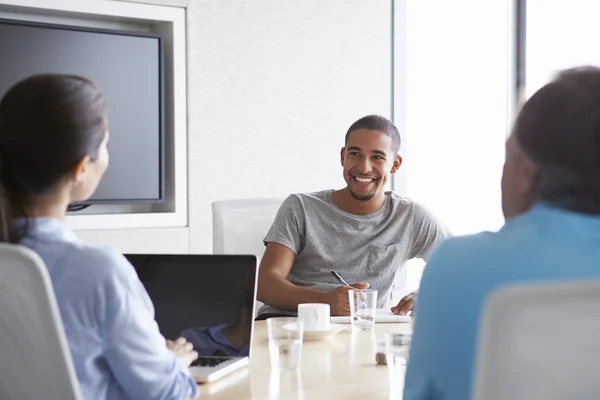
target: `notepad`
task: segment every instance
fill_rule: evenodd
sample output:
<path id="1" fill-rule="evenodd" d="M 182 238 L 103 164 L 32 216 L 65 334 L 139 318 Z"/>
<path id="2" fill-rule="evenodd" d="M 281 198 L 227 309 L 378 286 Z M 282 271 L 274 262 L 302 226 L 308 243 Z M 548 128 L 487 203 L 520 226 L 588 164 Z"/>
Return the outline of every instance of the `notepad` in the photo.
<path id="1" fill-rule="evenodd" d="M 412 317 L 404 315 L 405 316 L 397 315 L 393 314 L 390 309 L 376 309 L 375 323 L 406 323 L 411 322 Z M 331 319 L 331 323 L 349 324 L 351 321 L 351 316 L 332 316 Z"/>

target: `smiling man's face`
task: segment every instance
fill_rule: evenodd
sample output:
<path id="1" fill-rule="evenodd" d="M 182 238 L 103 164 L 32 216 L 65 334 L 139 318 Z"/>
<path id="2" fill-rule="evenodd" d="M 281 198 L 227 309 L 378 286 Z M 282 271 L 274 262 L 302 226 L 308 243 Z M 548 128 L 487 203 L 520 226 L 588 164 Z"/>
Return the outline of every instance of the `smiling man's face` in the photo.
<path id="1" fill-rule="evenodd" d="M 400 166 L 402 159 L 392 150 L 392 139 L 384 133 L 379 131 L 366 129 L 358 129 L 351 132 L 348 136 L 346 145 L 341 151 L 341 161 L 343 168 L 344 178 L 353 197 L 361 201 L 368 201 L 383 194 L 390 175 L 396 172 Z"/>

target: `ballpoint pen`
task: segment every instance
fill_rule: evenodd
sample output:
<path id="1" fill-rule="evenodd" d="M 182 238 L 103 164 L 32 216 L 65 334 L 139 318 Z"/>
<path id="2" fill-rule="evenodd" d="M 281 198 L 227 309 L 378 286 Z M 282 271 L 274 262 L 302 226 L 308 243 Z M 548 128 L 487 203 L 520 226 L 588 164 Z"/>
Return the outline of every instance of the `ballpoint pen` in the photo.
<path id="1" fill-rule="evenodd" d="M 341 284 L 345 286 L 350 286 L 338 273 L 333 270 L 332 269 L 331 273 L 340 283 Z"/>
<path id="2" fill-rule="evenodd" d="M 345 286 L 350 286 L 338 273 L 333 270 L 331 270 L 331 273 L 336 279 L 341 284 Z M 360 306 L 363 307 L 365 306 L 365 302 L 362 300 L 360 300 Z M 360 289 L 353 288 L 355 289 L 353 290 L 359 290 L 360 292 Z"/>

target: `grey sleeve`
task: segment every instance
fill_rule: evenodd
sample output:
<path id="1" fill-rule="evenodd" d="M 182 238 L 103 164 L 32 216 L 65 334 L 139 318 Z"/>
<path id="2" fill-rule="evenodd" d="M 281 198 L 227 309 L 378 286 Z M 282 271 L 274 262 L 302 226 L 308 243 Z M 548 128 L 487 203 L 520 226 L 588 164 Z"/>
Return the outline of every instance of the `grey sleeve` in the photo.
<path id="1" fill-rule="evenodd" d="M 290 249 L 297 255 L 303 249 L 305 241 L 305 216 L 301 201 L 297 195 L 290 195 L 284 201 L 280 207 L 270 228 L 263 241 L 266 245 L 271 242 L 280 244 Z"/>
<path id="2" fill-rule="evenodd" d="M 427 262 L 429 256 L 434 248 L 444 239 L 452 236 L 448 228 L 441 223 L 428 209 L 421 205 L 415 203 L 414 207 L 413 232 L 413 241 L 410 253 L 410 259 L 415 258 L 421 258 Z"/>

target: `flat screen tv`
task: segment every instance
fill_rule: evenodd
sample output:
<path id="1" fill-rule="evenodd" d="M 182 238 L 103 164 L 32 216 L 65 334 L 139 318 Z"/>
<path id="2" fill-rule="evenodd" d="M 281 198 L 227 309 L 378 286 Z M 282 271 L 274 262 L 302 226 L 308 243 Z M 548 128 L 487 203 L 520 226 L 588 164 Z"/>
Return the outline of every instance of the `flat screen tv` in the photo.
<path id="1" fill-rule="evenodd" d="M 31 75 L 41 73 L 65 73 L 81 75 L 98 83 L 107 100 L 110 136 L 109 148 L 110 164 L 95 193 L 84 205 L 105 204 L 158 203 L 164 201 L 164 55 L 162 38 L 155 34 L 96 29 L 23 21 L 0 19 L 0 97 L 14 84 Z"/>

